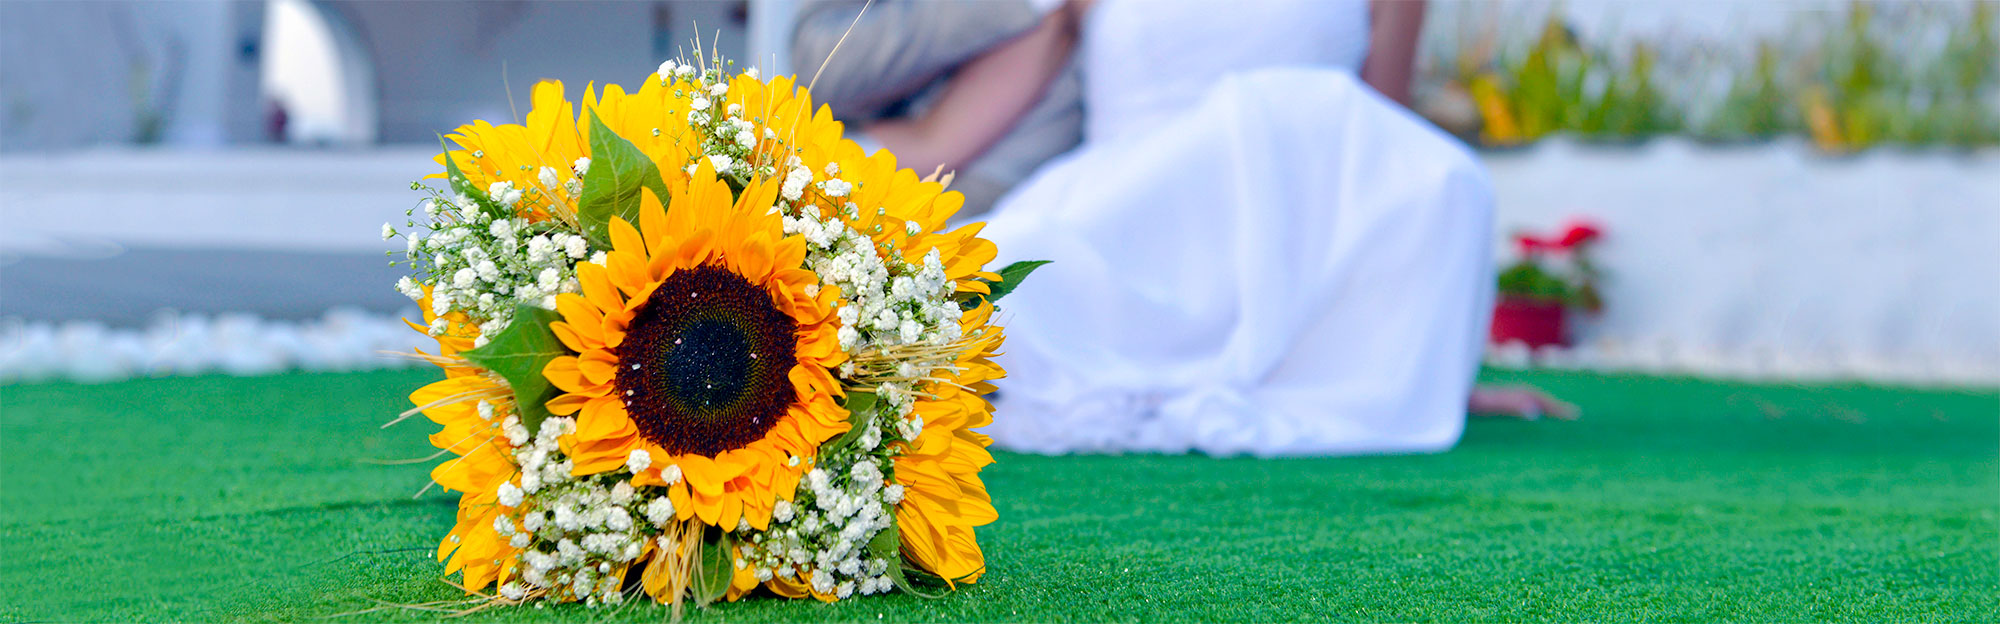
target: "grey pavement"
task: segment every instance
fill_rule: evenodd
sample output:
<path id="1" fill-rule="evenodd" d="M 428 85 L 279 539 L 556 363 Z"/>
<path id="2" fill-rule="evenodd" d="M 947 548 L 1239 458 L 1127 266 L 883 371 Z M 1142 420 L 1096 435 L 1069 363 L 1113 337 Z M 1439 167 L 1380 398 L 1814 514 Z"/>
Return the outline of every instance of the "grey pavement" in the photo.
<path id="1" fill-rule="evenodd" d="M 102 258 L 13 257 L 0 263 L 0 318 L 43 321 L 95 320 L 111 326 L 138 327 L 161 310 L 208 314 L 249 312 L 270 320 L 301 320 L 321 318 L 329 309 L 350 308 L 390 315 L 415 308 L 412 302 L 394 291 L 393 284 L 407 269 L 388 265 L 390 258 L 378 252 L 131 248 Z"/>

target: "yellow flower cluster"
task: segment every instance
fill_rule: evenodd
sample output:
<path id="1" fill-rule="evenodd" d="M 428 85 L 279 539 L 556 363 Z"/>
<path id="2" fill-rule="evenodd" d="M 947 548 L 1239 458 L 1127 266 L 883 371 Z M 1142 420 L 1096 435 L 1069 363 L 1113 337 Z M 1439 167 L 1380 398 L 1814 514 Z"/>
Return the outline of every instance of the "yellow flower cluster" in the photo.
<path id="1" fill-rule="evenodd" d="M 985 569 L 975 530 L 997 517 L 980 476 L 991 440 L 973 430 L 991 422 L 990 383 L 1005 373 L 989 360 L 1002 341 L 991 303 L 979 298 L 999 276 L 984 269 L 996 254 L 975 225 L 944 231 L 963 198 L 897 164 L 885 149 L 869 155 L 788 76 L 765 80 L 669 63 L 634 90 L 587 87 L 578 108 L 555 81 L 537 85 L 525 124 L 467 124 L 446 137 L 458 145 L 437 158 L 463 176 L 459 190 L 498 188 L 524 191 L 504 204 L 523 229 L 580 236 L 600 217 L 608 235 L 594 240 L 587 261 L 573 261 L 574 282 L 560 289 L 550 321 L 516 314 L 512 323 L 543 323 L 560 350 L 539 372 L 551 389 L 530 405 L 516 404 L 530 382 L 467 362 L 482 320 L 445 312 L 437 357 L 448 377 L 411 395 L 421 412 L 443 427 L 431 441 L 456 456 L 432 471 L 436 484 L 462 493 L 458 522 L 438 550 L 472 593 L 495 587 L 500 601 L 540 598 L 599 601 L 598 586 L 616 589 L 626 574 L 643 575 L 654 600 L 676 602 L 700 585 L 696 540 L 727 547 L 729 600 L 765 586 L 778 595 L 833 600 L 857 591 L 833 571 L 861 581 L 861 594 L 888 590 L 890 577 L 853 544 L 814 554 L 795 541 L 789 554 L 761 535 L 781 523 L 793 528 L 865 518 L 894 528 L 891 562 L 955 582 L 975 582 Z M 873 342 L 867 320 L 836 313 L 859 297 L 813 269 L 838 263 L 827 240 L 810 240 L 793 225 L 807 221 L 840 229 L 877 269 L 913 274 L 929 266 L 932 308 L 910 303 L 881 312 L 906 327 Z M 592 154 L 594 124 L 601 124 L 650 160 L 665 193 L 640 189 L 634 211 L 596 217 L 590 169 L 613 166 L 610 154 Z M 871 476 L 863 489 L 894 509 L 881 519 L 823 500 L 811 507 L 800 494 Z M 542 411 L 567 432 L 557 436 L 560 462 L 533 444 L 529 413 Z M 856 444 L 855 457 L 883 457 L 884 466 L 833 471 L 821 449 Z M 605 534 L 594 543 L 541 543 L 535 528 L 555 525 Z M 892 382 L 854 372 L 896 353 L 919 353 Z M 556 477 L 598 489 L 546 501 L 548 466 L 566 467 Z M 605 565 L 570 572 L 576 561 L 600 561 Z M 440 322 L 426 301 L 426 328 Z"/>

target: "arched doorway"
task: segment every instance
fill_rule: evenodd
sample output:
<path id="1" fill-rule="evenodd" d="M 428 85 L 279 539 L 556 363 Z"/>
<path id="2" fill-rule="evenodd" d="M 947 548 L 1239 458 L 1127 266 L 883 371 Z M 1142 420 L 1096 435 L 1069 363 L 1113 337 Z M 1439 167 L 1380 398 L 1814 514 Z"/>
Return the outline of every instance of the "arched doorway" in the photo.
<path id="1" fill-rule="evenodd" d="M 319 0 L 269 0 L 265 18 L 262 86 L 264 94 L 284 115 L 284 142 L 299 145 L 348 146 L 373 144 L 377 139 L 379 97 L 370 54 L 349 21 L 338 10 Z"/>

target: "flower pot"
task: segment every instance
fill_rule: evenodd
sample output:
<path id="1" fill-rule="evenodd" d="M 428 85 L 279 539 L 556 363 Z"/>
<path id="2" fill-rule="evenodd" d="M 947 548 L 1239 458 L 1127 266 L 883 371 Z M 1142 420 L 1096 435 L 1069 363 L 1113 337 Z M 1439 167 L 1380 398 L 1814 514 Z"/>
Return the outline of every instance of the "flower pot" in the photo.
<path id="1" fill-rule="evenodd" d="M 1567 346 L 1566 323 L 1566 307 L 1560 302 L 1503 296 L 1496 306 L 1490 330 L 1490 342 L 1494 344 L 1505 344 L 1518 341 L 1536 349 L 1549 345 Z"/>

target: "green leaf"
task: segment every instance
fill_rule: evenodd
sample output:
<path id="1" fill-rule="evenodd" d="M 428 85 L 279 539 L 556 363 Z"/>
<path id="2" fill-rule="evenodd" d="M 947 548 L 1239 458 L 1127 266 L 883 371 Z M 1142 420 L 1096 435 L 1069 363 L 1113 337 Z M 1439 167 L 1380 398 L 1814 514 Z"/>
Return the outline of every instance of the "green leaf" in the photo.
<path id="1" fill-rule="evenodd" d="M 485 191 L 474 186 L 456 165 L 454 159 L 449 156 L 450 150 L 443 136 L 439 135 L 440 144 L 444 152 L 444 161 L 450 190 L 470 198 L 481 210 L 494 216 L 512 216 L 491 200 Z"/>
<path id="2" fill-rule="evenodd" d="M 719 536 L 712 540 L 704 540 L 700 547 L 698 567 L 695 577 L 690 585 L 697 605 L 705 606 L 721 599 L 729 588 L 735 572 L 735 560 L 736 540 L 730 533 L 717 531 Z"/>
<path id="3" fill-rule="evenodd" d="M 867 548 L 871 558 L 883 559 L 888 563 L 887 574 L 899 589 L 907 593 L 924 598 L 938 598 L 939 594 L 927 593 L 916 589 L 906 576 L 900 552 L 900 536 L 894 518 L 894 514 L 890 514 L 891 524 L 876 534 L 870 541 Z M 928 575 L 919 570 L 910 570 L 916 574 Z"/>
<path id="4" fill-rule="evenodd" d="M 946 585 L 947 581 L 942 577 L 916 567 L 901 567 L 901 561 L 897 562 L 898 574 L 913 584 L 920 583 L 931 585 Z"/>
<path id="5" fill-rule="evenodd" d="M 531 432 L 538 431 L 539 425 L 549 414 L 544 404 L 560 392 L 543 376 L 543 368 L 553 359 L 570 353 L 549 328 L 549 323 L 562 319 L 557 312 L 526 304 L 516 306 L 513 318 L 507 327 L 491 337 L 485 345 L 460 353 L 468 360 L 503 377 L 515 393 L 516 413 L 524 426 Z"/>
<path id="6" fill-rule="evenodd" d="M 444 156 L 444 163 L 450 188 L 456 192 L 465 193 L 471 188 L 471 184 L 456 165 L 454 159 L 449 156 L 450 149 L 444 137 L 440 134 L 438 136 Z"/>
<path id="7" fill-rule="evenodd" d="M 991 292 L 985 295 L 974 293 L 961 293 L 959 302 L 962 308 L 969 309 L 978 306 L 981 300 L 996 302 L 1013 291 L 1036 269 L 1053 261 L 1046 260 L 1015 262 L 997 272 L 1001 277 L 1000 281 L 980 280 L 987 283 Z"/>
<path id="8" fill-rule="evenodd" d="M 583 177 L 583 191 L 576 211 L 584 237 L 600 249 L 610 249 L 610 226 L 613 217 L 621 218 L 636 227 L 639 222 L 642 189 L 650 189 L 664 204 L 669 194 L 656 164 L 633 144 L 604 125 L 593 109 L 591 113 L 589 137 L 591 152 L 590 166 Z"/>
<path id="9" fill-rule="evenodd" d="M 877 406 L 880 397 L 873 393 L 851 392 L 846 396 L 843 407 L 850 411 L 849 419 L 850 429 L 841 436 L 823 445 L 820 453 L 822 457 L 834 454 L 835 452 L 855 445 L 866 426 L 873 426 L 870 418 Z"/>
<path id="10" fill-rule="evenodd" d="M 1014 290 L 1036 269 L 1051 262 L 1046 260 L 1015 262 L 997 272 L 1001 277 L 1001 281 L 990 284 L 992 292 L 988 295 L 988 300 L 997 301 Z"/>

